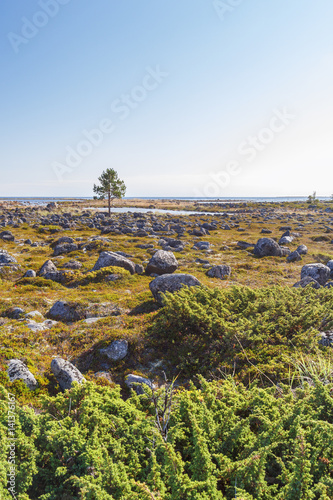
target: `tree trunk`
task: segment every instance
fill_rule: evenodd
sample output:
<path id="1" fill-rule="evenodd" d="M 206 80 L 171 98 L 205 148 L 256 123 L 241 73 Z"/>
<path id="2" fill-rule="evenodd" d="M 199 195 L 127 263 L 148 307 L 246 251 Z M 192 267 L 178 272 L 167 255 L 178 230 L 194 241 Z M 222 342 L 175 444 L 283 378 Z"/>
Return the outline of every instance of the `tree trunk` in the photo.
<path id="1" fill-rule="evenodd" d="M 109 190 L 108 195 L 108 215 L 110 218 L 111 212 L 111 195 Z"/>

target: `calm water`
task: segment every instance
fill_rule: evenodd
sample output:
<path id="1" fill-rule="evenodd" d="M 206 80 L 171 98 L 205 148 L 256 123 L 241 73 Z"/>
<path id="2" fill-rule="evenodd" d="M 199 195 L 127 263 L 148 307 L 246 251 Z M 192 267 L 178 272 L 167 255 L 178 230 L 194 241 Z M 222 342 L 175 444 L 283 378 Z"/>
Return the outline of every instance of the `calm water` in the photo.
<path id="1" fill-rule="evenodd" d="M 148 213 L 161 214 L 184 215 L 197 215 L 199 214 L 204 215 L 221 215 L 221 212 L 209 212 L 193 211 L 177 210 L 155 209 L 151 209 L 131 207 L 124 207 L 116 208 L 116 207 L 111 209 L 111 213 L 125 213 L 129 212 L 136 213 Z M 104 212 L 108 211 L 105 208 L 85 207 L 85 210 L 95 210 Z"/>
<path id="2" fill-rule="evenodd" d="M 126 197 L 123 199 L 132 200 L 134 199 L 151 200 L 155 199 L 162 200 L 199 201 L 201 203 L 207 203 L 218 202 L 223 203 L 244 202 L 248 201 L 255 202 L 278 202 L 303 201 L 307 200 L 308 196 L 288 196 L 286 197 L 231 197 L 209 198 L 179 197 Z M 51 197 L 0 197 L 0 201 L 14 201 L 26 204 L 46 204 L 50 202 L 75 201 L 79 201 L 92 200 L 92 197 L 65 197 L 61 198 Z M 317 197 L 323 201 L 332 199 L 329 197 Z"/>

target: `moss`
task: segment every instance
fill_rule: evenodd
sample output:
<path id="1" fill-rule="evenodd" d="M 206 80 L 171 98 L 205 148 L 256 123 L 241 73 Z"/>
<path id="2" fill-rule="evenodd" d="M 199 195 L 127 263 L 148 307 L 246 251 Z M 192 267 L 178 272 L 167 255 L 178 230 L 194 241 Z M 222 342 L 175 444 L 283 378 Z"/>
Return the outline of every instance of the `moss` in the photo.
<path id="1" fill-rule="evenodd" d="M 61 290 L 62 288 L 61 284 L 58 283 L 54 281 L 40 277 L 36 277 L 34 278 L 23 278 L 16 282 L 17 287 L 18 286 L 24 286 L 30 289 L 31 291 L 35 287 L 39 288 L 43 288 L 55 290 Z"/>

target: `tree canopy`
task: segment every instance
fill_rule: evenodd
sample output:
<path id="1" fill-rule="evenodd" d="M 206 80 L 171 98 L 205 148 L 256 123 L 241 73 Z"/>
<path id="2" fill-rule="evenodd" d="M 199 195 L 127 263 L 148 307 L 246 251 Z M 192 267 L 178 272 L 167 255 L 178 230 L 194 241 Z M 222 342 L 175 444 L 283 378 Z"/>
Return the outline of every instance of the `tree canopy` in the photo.
<path id="1" fill-rule="evenodd" d="M 98 185 L 94 184 L 93 191 L 98 196 L 94 196 L 94 199 L 103 199 L 108 198 L 108 211 L 110 217 L 111 209 L 111 201 L 116 198 L 121 198 L 125 195 L 126 187 L 124 181 L 120 180 L 117 173 L 114 169 L 109 168 L 102 172 L 101 176 L 98 179 L 100 184 Z"/>

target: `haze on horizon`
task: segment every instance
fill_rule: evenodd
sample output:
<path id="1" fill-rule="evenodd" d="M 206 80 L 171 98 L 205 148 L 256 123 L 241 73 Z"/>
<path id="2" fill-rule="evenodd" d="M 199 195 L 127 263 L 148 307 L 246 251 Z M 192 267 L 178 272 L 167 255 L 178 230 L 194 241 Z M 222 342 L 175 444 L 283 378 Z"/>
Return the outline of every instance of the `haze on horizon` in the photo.
<path id="1" fill-rule="evenodd" d="M 269 2 L 262 0 L 181 0 L 124 0 L 120 2 L 77 0 L 4 0 L 0 8 L 1 66 L 1 133 L 3 140 L 0 156 L 1 181 L 0 196 L 93 196 L 92 187 L 103 170 L 110 167 L 115 169 L 127 185 L 126 196 L 206 196 L 221 197 L 244 196 L 304 196 L 316 191 L 318 196 L 331 196 L 333 188 L 330 184 L 333 159 L 333 142 L 331 137 L 333 126 L 333 58 L 333 1 L 285 0 Z"/>

